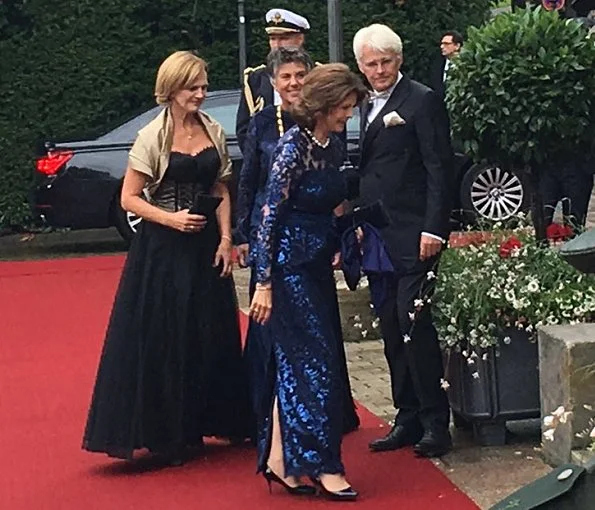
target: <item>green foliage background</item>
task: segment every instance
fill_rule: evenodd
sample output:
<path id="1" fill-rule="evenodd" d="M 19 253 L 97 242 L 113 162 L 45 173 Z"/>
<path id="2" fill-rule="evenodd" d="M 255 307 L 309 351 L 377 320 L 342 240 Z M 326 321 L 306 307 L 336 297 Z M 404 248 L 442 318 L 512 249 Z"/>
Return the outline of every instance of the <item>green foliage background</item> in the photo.
<path id="1" fill-rule="evenodd" d="M 175 49 L 196 49 L 209 63 L 209 78 L 213 89 L 239 87 L 237 13 L 237 0 L 22 0 L 4 0 L 0 5 L 0 203 L 0 226 L 25 225 L 29 220 L 28 194 L 33 183 L 35 154 L 45 140 L 70 140 L 94 137 L 153 104 L 152 91 L 156 70 L 160 62 Z M 426 80 L 429 64 L 438 52 L 437 43 L 442 32 L 451 28 L 465 32 L 468 26 L 482 24 L 488 16 L 490 0 L 367 0 L 342 0 L 346 63 L 355 64 L 349 43 L 358 28 L 374 22 L 388 23 L 403 37 L 405 45 L 405 68 L 415 79 Z M 306 45 L 317 60 L 326 62 L 328 53 L 326 1 L 322 0 L 246 0 L 249 65 L 255 65 L 263 61 L 268 49 L 263 30 L 265 11 L 272 7 L 289 8 L 309 18 L 313 27 Z"/>

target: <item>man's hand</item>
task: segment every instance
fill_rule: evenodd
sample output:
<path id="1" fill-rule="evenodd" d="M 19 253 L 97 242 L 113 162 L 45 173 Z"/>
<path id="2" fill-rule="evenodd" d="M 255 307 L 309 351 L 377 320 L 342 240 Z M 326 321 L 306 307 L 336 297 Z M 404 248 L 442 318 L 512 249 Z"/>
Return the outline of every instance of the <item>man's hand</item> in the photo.
<path id="1" fill-rule="evenodd" d="M 333 269 L 340 269 L 341 265 L 341 252 L 339 251 L 335 253 L 332 260 L 332 265 Z"/>
<path id="2" fill-rule="evenodd" d="M 222 238 L 220 243 L 218 247 L 214 258 L 213 267 L 221 266 L 221 270 L 220 277 L 227 277 L 231 275 L 232 271 L 232 246 L 230 241 L 226 238 Z"/>
<path id="3" fill-rule="evenodd" d="M 420 241 L 420 248 L 419 257 L 422 262 L 436 255 L 441 251 L 443 243 L 440 239 L 422 233 Z"/>
<path id="4" fill-rule="evenodd" d="M 249 252 L 249 245 L 248 243 L 244 243 L 237 246 L 236 245 L 236 250 L 238 258 L 238 262 L 239 266 L 243 268 L 247 267 L 248 256 Z"/>

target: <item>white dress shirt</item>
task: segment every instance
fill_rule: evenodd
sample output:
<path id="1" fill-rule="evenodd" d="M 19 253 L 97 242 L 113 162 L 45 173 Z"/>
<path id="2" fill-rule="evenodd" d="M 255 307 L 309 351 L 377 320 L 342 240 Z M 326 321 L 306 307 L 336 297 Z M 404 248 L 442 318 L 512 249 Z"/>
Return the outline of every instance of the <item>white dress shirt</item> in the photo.
<path id="1" fill-rule="evenodd" d="M 274 106 L 277 106 L 282 104 L 282 100 L 280 95 L 275 88 L 274 90 L 273 88 L 274 96 L 274 100 L 273 102 Z"/>
<path id="2" fill-rule="evenodd" d="M 375 99 L 371 99 L 370 104 L 372 105 L 368 111 L 366 129 L 374 120 L 380 112 L 384 107 L 386 103 L 392 94 L 397 85 L 404 75 L 399 71 L 396 82 L 387 90 L 380 93 L 373 90 L 372 95 L 377 94 L 383 94 L 383 96 Z"/>
<path id="3" fill-rule="evenodd" d="M 387 90 L 382 93 L 378 93 L 376 90 L 372 92 L 371 106 L 368 112 L 366 125 L 366 129 L 375 119 L 382 109 L 383 109 L 399 82 L 403 77 L 402 73 L 399 72 L 395 83 Z M 443 243 L 446 241 L 441 237 L 428 232 L 422 232 L 423 235 L 439 240 Z M 373 98 L 374 96 L 379 94 L 382 94 L 382 97 Z"/>

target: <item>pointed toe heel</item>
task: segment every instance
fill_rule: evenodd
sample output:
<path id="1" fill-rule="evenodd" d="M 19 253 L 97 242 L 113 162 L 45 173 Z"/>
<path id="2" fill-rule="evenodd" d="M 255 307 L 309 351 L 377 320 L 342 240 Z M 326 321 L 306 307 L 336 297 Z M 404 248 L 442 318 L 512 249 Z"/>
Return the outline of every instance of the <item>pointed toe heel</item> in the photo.
<path id="1" fill-rule="evenodd" d="M 326 488 L 319 479 L 311 478 L 312 481 L 315 485 L 318 495 L 327 499 L 330 501 L 341 501 L 345 502 L 357 500 L 359 493 L 354 489 L 350 486 L 344 489 L 337 491 L 331 491 Z"/>
<path id="2" fill-rule="evenodd" d="M 297 496 L 308 496 L 315 495 L 316 491 L 315 487 L 308 485 L 298 485 L 294 487 L 289 485 L 269 468 L 262 472 L 264 477 L 267 483 L 269 489 L 269 493 L 272 493 L 272 484 L 273 482 L 278 484 L 286 490 L 289 494 Z"/>

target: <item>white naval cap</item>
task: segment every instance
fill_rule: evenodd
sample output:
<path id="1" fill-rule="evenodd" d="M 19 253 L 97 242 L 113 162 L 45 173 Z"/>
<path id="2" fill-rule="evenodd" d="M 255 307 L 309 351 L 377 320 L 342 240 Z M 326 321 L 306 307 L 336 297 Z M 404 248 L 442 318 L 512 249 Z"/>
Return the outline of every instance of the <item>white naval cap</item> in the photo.
<path id="1" fill-rule="evenodd" d="M 304 17 L 284 9 L 271 9 L 266 13 L 265 17 L 267 25 L 265 29 L 268 34 L 294 32 L 305 33 L 310 29 L 310 25 L 307 19 Z"/>

